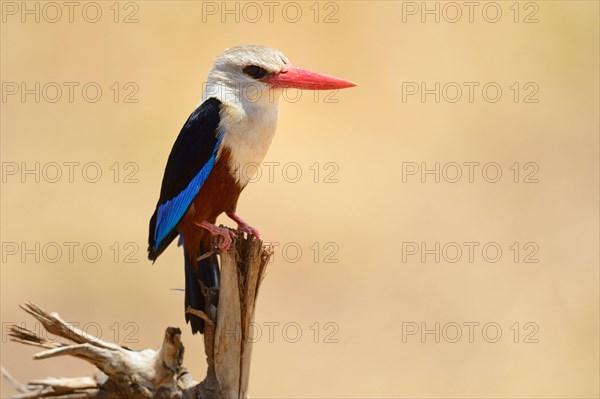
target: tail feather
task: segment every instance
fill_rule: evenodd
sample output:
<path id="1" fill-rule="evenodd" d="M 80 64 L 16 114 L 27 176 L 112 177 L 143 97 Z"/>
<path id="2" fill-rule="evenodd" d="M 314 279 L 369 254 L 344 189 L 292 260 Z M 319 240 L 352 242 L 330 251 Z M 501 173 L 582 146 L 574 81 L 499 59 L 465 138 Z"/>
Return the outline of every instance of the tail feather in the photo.
<path id="1" fill-rule="evenodd" d="M 219 272 L 217 256 L 213 255 L 199 261 L 190 258 L 188 254 L 184 252 L 185 262 L 185 281 L 186 285 L 185 294 L 185 310 L 188 306 L 194 309 L 202 311 L 209 315 L 209 308 L 211 304 L 207 304 L 205 296 L 202 292 L 201 288 L 201 284 L 207 288 L 219 287 Z M 186 320 L 191 326 L 193 334 L 203 333 L 205 322 L 200 318 L 191 314 L 185 313 Z M 201 254 L 210 250 L 210 245 L 203 253 L 201 250 Z M 211 305 L 217 305 L 216 303 Z"/>

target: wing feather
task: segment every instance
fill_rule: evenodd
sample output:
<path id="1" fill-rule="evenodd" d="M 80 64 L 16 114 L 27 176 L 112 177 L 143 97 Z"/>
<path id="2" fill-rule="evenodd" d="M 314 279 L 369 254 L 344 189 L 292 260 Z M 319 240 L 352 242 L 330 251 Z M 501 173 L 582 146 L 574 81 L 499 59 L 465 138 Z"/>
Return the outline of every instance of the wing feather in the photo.
<path id="1" fill-rule="evenodd" d="M 213 169 L 224 132 L 218 132 L 220 117 L 219 113 L 221 102 L 214 98 L 209 98 L 198 107 L 190 116 L 184 125 L 170 153 L 163 178 L 160 196 L 155 212 L 150 221 L 149 238 L 149 258 L 154 261 L 178 234 L 175 228 L 189 207 Z"/>

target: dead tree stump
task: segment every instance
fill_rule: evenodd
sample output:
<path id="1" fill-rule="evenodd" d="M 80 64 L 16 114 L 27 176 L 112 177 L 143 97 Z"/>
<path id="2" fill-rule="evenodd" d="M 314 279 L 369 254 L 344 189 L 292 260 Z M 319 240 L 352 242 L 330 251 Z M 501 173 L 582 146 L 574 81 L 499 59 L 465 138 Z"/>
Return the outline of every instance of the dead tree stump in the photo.
<path id="1" fill-rule="evenodd" d="M 229 251 L 220 255 L 221 281 L 220 280 L 218 307 L 206 312 L 194 309 L 186 310 L 205 320 L 204 346 L 208 368 L 206 377 L 199 383 L 191 377 L 183 364 L 184 347 L 181 341 L 181 332 L 178 328 L 167 327 L 161 348 L 157 351 L 150 349 L 138 351 L 92 337 L 62 320 L 55 312 L 51 314 L 31 303 L 21 305 L 22 309 L 38 320 L 48 332 L 66 339 L 69 343 L 51 342 L 35 332 L 17 325 L 9 326 L 9 335 L 13 341 L 36 346 L 46 349 L 34 355 L 34 359 L 43 359 L 65 355 L 74 356 L 94 364 L 99 370 L 98 375 L 78 378 L 49 378 L 31 381 L 24 385 L 17 382 L 2 368 L 3 374 L 21 393 L 13 398 L 23 399 L 46 398 L 76 399 L 92 398 L 103 399 L 122 398 L 143 399 L 147 398 L 222 399 L 247 398 L 252 345 L 249 335 L 259 289 L 272 249 L 253 237 L 236 232 L 237 236 Z"/>

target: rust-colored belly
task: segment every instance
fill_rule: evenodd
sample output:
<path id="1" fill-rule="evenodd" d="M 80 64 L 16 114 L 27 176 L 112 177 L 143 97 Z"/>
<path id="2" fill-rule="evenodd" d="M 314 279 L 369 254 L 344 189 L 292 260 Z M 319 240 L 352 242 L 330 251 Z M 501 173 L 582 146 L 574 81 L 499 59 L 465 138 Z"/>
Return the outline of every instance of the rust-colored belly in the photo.
<path id="1" fill-rule="evenodd" d="M 230 172 L 228 167 L 230 154 L 228 149 L 224 148 L 221 153 L 211 172 L 187 211 L 178 225 L 177 230 L 183 235 L 184 247 L 188 255 L 196 257 L 202 252 L 210 249 L 211 236 L 209 232 L 196 224 L 203 221 L 207 221 L 214 224 L 218 216 L 222 213 L 228 211 L 235 211 L 238 198 L 243 188 L 237 182 Z"/>

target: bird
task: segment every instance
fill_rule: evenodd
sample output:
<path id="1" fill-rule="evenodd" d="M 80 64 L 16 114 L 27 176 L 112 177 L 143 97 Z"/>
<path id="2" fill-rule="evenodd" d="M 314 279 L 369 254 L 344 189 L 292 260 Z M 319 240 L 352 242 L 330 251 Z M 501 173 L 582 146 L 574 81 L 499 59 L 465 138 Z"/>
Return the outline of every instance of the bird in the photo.
<path id="1" fill-rule="evenodd" d="M 249 224 L 236 213 L 237 199 L 252 177 L 252 173 L 238 173 L 245 165 L 262 163 L 275 134 L 278 115 L 278 101 L 284 89 L 319 90 L 341 89 L 356 86 L 353 82 L 291 65 L 286 57 L 279 51 L 265 46 L 247 45 L 227 49 L 216 57 L 204 86 L 200 103 L 185 122 L 172 148 L 166 164 L 158 201 L 149 223 L 148 258 L 154 262 L 177 236 L 184 252 L 185 281 L 185 307 L 205 311 L 206 299 L 201 288 L 219 287 L 218 251 L 228 251 L 235 234 L 232 230 L 215 225 L 217 217 L 224 213 L 236 223 L 239 231 L 260 239 L 260 232 Z M 204 332 L 204 320 L 186 311 L 185 317 L 194 334 Z"/>

